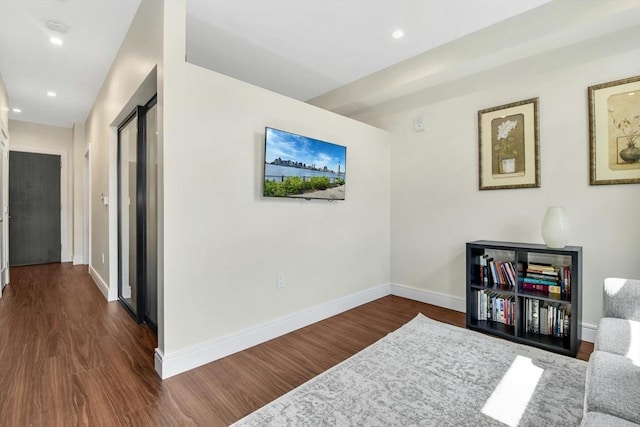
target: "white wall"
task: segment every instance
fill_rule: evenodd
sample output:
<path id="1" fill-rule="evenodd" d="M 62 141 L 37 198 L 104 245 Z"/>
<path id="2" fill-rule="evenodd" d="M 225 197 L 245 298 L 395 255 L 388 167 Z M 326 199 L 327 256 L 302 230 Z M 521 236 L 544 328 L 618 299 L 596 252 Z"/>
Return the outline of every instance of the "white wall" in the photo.
<path id="1" fill-rule="evenodd" d="M 117 225 L 116 184 L 116 150 L 117 138 L 116 127 L 137 104 L 144 104 L 157 90 L 161 83 L 147 77 L 156 73 L 156 68 L 162 61 L 162 20 L 163 2 L 151 0 L 143 0 L 85 123 L 85 142 L 90 145 L 91 181 L 90 208 L 91 218 L 91 258 L 90 273 L 107 298 L 114 300 L 117 296 L 117 267 L 115 259 L 117 251 L 116 229 Z M 108 206 L 102 205 L 101 195 L 108 197 L 112 201 Z M 153 80 L 152 89 L 141 90 L 145 83 Z"/>
<path id="2" fill-rule="evenodd" d="M 73 163 L 74 167 L 73 192 L 73 264 L 88 264 L 88 260 L 84 260 L 84 202 L 85 196 L 84 192 L 85 186 L 85 162 L 84 155 L 87 149 L 87 145 L 85 139 L 85 131 L 83 123 L 75 123 L 72 128 L 73 136 Z"/>
<path id="3" fill-rule="evenodd" d="M 386 132 L 199 67 L 185 62 L 185 2 L 165 3 L 164 107 L 164 346 L 160 347 L 166 360 L 247 328 L 389 282 L 390 214 L 389 136 Z M 266 199 L 261 196 L 265 126 L 271 126 L 347 146 L 347 180 L 346 200 L 341 202 L 281 200 Z M 276 289 L 277 273 L 285 274 L 286 288 Z"/>
<path id="4" fill-rule="evenodd" d="M 61 241 L 62 247 L 61 262 L 72 262 L 73 240 L 73 184 L 74 180 L 73 149 L 73 130 L 68 128 L 11 120 L 9 124 L 11 131 L 10 151 L 22 151 L 60 155 L 63 164 L 62 173 L 66 170 L 66 176 L 63 176 L 63 186 L 60 191 L 63 204 L 61 231 Z"/>
<path id="5" fill-rule="evenodd" d="M 392 172 L 391 271 L 393 283 L 448 295 L 454 300 L 465 298 L 465 242 L 481 239 L 542 243 L 540 229 L 546 206 L 564 205 L 573 228 L 569 244 L 583 246 L 583 323 L 595 325 L 601 314 L 602 282 L 606 276 L 640 277 L 640 227 L 636 218 L 640 208 L 640 186 L 636 185 L 589 186 L 589 147 L 587 86 L 640 74 L 640 26 L 631 29 L 536 56 L 427 90 L 364 113 L 358 117 L 393 132 L 391 168 Z M 477 110 L 539 96 L 541 189 L 478 191 L 478 137 Z M 423 132 L 413 132 L 413 120 L 416 115 L 425 115 L 427 129 Z"/>
<path id="6" fill-rule="evenodd" d="M 0 74 L 0 128 L 3 127 L 6 131 L 8 128 L 8 121 L 9 103 L 8 96 L 4 82 Z"/>

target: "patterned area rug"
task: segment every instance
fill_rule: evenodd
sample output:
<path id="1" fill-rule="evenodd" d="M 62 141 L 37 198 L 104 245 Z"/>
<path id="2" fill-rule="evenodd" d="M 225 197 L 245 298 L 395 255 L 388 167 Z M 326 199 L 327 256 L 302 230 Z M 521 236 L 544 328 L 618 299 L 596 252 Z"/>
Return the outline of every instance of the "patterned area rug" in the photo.
<path id="1" fill-rule="evenodd" d="M 408 323 L 362 351 L 237 422 L 234 426 L 504 426 L 578 426 L 582 416 L 586 362 L 503 340 L 443 323 L 419 315 Z"/>

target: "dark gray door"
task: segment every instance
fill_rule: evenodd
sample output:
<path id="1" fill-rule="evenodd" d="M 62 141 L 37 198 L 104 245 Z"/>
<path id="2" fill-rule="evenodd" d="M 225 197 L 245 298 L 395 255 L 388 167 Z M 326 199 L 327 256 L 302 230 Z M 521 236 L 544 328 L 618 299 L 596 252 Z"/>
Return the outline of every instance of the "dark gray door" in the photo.
<path id="1" fill-rule="evenodd" d="M 61 223 L 60 188 L 61 158 L 57 155 L 42 154 L 11 151 L 9 157 L 9 265 L 14 266 L 61 262 Z"/>

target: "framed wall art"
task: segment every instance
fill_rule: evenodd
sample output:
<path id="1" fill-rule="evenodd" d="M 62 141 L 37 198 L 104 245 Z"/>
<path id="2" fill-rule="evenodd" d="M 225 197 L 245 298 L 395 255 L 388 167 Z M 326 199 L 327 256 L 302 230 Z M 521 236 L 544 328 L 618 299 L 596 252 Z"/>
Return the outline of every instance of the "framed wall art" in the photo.
<path id="1" fill-rule="evenodd" d="M 538 98 L 534 98 L 478 111 L 479 165 L 479 189 L 484 190 L 540 187 L 539 148 Z"/>
<path id="2" fill-rule="evenodd" d="M 640 183 L 640 76 L 629 78 L 591 86 L 588 89 L 590 140 L 590 185 Z"/>

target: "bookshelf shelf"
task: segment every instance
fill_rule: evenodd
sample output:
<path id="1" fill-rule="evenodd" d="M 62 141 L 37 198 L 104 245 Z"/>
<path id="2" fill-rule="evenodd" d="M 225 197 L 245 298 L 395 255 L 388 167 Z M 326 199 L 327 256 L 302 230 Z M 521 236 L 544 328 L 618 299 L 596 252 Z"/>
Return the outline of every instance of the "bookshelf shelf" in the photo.
<path id="1" fill-rule="evenodd" d="M 509 242 L 487 241 L 483 240 L 466 243 L 466 308 L 467 328 L 547 350 L 575 357 L 581 340 L 582 266 L 582 248 L 574 246 L 557 249 L 549 248 L 544 245 Z"/>
<path id="2" fill-rule="evenodd" d="M 560 294 L 548 293 L 540 291 L 534 291 L 524 290 L 519 292 L 520 297 L 527 297 L 552 302 L 559 302 L 570 303 L 570 297 L 567 297 Z"/>
<path id="3" fill-rule="evenodd" d="M 477 284 L 474 283 L 469 285 L 474 289 L 489 291 L 495 292 L 507 295 L 515 295 L 515 290 L 512 288 L 507 287 L 498 285 L 487 285 Z"/>
<path id="4" fill-rule="evenodd" d="M 515 331 L 514 326 L 505 325 L 501 323 L 497 322 L 483 321 L 473 320 L 468 328 L 483 332 L 489 331 L 494 335 L 500 336 L 506 338 L 510 338 L 514 335 Z"/>

